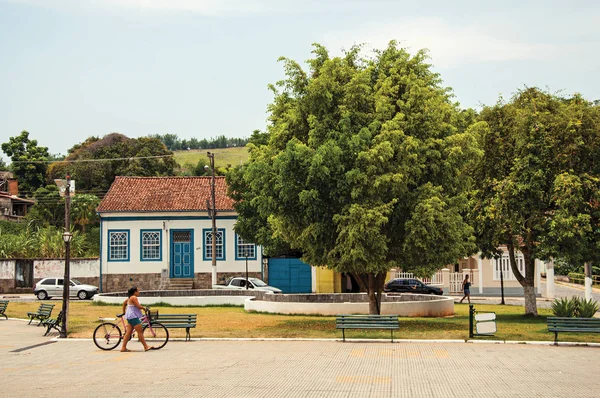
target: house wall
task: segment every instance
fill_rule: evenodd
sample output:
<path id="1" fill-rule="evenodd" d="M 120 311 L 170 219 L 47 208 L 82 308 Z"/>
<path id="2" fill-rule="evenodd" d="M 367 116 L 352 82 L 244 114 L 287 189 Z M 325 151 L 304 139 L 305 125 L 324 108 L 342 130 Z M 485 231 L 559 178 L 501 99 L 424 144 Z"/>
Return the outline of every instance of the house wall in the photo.
<path id="1" fill-rule="evenodd" d="M 7 293 L 12 292 L 15 286 L 15 260 L 0 260 L 0 293 Z"/>
<path id="2" fill-rule="evenodd" d="M 171 278 L 171 230 L 193 230 L 192 250 L 193 256 L 194 288 L 201 289 L 211 288 L 212 260 L 204 258 L 204 229 L 212 229 L 212 223 L 206 212 L 180 212 L 176 213 L 101 213 L 101 263 L 103 279 L 103 291 L 107 285 L 110 291 L 114 291 L 111 285 L 120 289 L 131 286 L 131 283 L 137 281 L 148 289 L 158 289 L 161 284 L 161 273 L 164 269 Z M 217 276 L 219 282 L 225 281 L 226 277 L 246 274 L 246 258 L 236 258 L 236 237 L 234 227 L 237 217 L 233 212 L 218 214 L 216 225 L 218 229 L 225 229 L 225 260 L 217 260 Z M 110 230 L 129 230 L 129 261 L 108 261 L 109 247 L 108 242 Z M 161 261 L 141 261 L 141 230 L 161 230 Z M 248 259 L 248 271 L 251 275 L 259 278 L 263 276 L 261 248 L 256 245 L 256 259 Z"/>
<path id="3" fill-rule="evenodd" d="M 80 280 L 80 282 L 97 286 L 99 285 L 99 274 L 100 272 L 99 259 L 94 258 L 88 259 L 70 259 L 70 274 L 71 278 Z M 33 259 L 33 272 L 34 284 L 40 280 L 47 277 L 63 277 L 64 271 L 65 259 Z M 16 288 L 15 278 L 16 260 L 11 259 L 0 260 L 0 293 L 32 292 L 34 287 L 26 288 Z"/>

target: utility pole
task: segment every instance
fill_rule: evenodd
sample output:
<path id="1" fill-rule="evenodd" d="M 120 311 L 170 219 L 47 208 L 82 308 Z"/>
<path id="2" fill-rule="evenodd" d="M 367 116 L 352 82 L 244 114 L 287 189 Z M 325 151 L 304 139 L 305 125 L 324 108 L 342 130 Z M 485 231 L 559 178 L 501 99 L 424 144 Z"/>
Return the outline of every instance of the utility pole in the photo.
<path id="1" fill-rule="evenodd" d="M 208 152 L 207 151 L 207 155 L 210 161 L 210 165 L 212 173 L 211 187 L 212 195 L 212 210 L 210 213 L 212 220 L 212 236 L 211 240 L 212 246 L 212 283 L 213 285 L 217 284 L 216 251 L 216 239 L 217 235 L 216 220 L 216 209 L 215 186 L 215 172 L 214 157 L 214 153 Z"/>
<path id="2" fill-rule="evenodd" d="M 62 315 L 62 324 L 60 332 L 60 338 L 67 338 L 67 329 L 68 311 L 70 291 L 70 243 L 72 236 L 70 232 L 70 186 L 71 182 L 69 174 L 66 177 L 65 204 L 65 231 L 63 234 L 63 239 L 65 243 L 65 265 L 63 283 L 63 292 Z"/>

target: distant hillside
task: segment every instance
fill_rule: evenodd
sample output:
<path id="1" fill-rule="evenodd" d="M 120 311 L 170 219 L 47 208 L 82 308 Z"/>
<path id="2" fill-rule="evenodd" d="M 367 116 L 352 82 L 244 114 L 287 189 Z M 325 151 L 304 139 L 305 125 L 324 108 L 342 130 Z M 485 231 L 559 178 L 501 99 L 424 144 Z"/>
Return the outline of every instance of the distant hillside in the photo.
<path id="1" fill-rule="evenodd" d="M 232 147 L 230 148 L 224 148 L 205 150 L 190 150 L 174 151 L 176 162 L 182 167 L 189 163 L 190 164 L 195 166 L 202 157 L 208 164 L 207 150 L 215 154 L 215 165 L 217 168 L 221 167 L 225 167 L 229 165 L 233 167 L 248 161 L 249 155 L 246 147 Z"/>

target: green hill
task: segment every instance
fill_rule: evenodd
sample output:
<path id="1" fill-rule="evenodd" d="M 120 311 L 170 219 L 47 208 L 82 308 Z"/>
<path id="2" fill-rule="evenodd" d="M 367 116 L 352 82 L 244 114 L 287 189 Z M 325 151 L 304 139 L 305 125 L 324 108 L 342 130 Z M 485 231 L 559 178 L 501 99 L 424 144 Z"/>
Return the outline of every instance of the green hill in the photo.
<path id="1" fill-rule="evenodd" d="M 248 151 L 246 147 L 233 147 L 229 148 L 224 148 L 205 150 L 192 150 L 174 151 L 176 161 L 183 169 L 187 163 L 195 166 L 202 157 L 208 164 L 207 152 L 209 151 L 215 154 L 215 167 L 222 168 L 229 166 L 233 167 L 246 162 L 249 157 Z"/>

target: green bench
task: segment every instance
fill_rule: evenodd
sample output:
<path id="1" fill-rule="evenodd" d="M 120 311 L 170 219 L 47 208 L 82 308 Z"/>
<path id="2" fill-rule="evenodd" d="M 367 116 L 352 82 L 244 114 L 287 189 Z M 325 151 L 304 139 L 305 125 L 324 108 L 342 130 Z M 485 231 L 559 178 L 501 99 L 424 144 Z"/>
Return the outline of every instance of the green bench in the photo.
<path id="1" fill-rule="evenodd" d="M 336 315 L 336 329 L 341 329 L 342 331 L 343 340 L 345 343 L 345 329 L 386 329 L 391 331 L 391 340 L 393 343 L 393 331 L 399 329 L 398 315 Z"/>
<path id="2" fill-rule="evenodd" d="M 558 317 L 547 317 L 548 331 L 555 333 L 554 345 L 558 345 L 558 332 L 581 333 L 600 333 L 600 318 L 580 318 Z"/>
<path id="3" fill-rule="evenodd" d="M 190 332 L 190 328 L 196 328 L 197 314 L 167 314 L 159 313 L 157 317 L 152 319 L 157 322 L 163 324 L 167 329 L 174 328 L 186 328 L 186 341 L 189 341 L 191 338 Z"/>
<path id="4" fill-rule="evenodd" d="M 41 304 L 37 311 L 38 312 L 28 312 L 27 314 L 30 319 L 29 324 L 35 319 L 39 320 L 38 326 L 40 326 L 44 320 L 50 318 L 53 308 L 56 305 L 52 304 Z"/>
<path id="5" fill-rule="evenodd" d="M 63 313 L 64 312 L 60 311 L 57 317 L 58 318 L 52 319 L 48 318 L 41 322 L 43 326 L 47 327 L 47 329 L 45 333 L 44 332 L 44 336 L 46 336 L 50 333 L 51 329 L 55 329 L 56 331 L 60 332 L 64 318 L 63 320 Z"/>
<path id="6" fill-rule="evenodd" d="M 0 300 L 0 315 L 4 316 L 7 320 L 8 319 L 7 315 L 5 313 L 7 307 L 9 302 L 8 300 Z"/>

